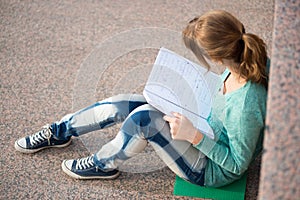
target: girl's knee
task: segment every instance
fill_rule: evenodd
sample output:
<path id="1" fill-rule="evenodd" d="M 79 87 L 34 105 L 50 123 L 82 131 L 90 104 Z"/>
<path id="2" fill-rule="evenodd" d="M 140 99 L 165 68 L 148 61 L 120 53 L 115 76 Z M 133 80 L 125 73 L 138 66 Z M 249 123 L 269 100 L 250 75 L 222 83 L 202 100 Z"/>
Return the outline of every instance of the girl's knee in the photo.
<path id="1" fill-rule="evenodd" d="M 155 134 L 159 133 L 164 129 L 165 129 L 167 124 L 166 123 L 163 119 L 163 113 L 160 112 L 148 104 L 147 104 L 140 106 L 131 112 L 130 114 L 125 121 L 122 127 L 123 131 L 127 132 L 128 133 L 136 133 L 141 135 L 145 138 L 153 137 Z"/>
<path id="2" fill-rule="evenodd" d="M 133 110 L 129 116 L 135 123 L 143 127 L 145 126 L 149 126 L 152 122 L 152 124 L 156 124 L 160 121 L 164 121 L 163 118 L 163 113 L 162 113 L 154 108 L 150 105 L 148 104 L 144 104 L 146 105 L 142 105 Z"/>

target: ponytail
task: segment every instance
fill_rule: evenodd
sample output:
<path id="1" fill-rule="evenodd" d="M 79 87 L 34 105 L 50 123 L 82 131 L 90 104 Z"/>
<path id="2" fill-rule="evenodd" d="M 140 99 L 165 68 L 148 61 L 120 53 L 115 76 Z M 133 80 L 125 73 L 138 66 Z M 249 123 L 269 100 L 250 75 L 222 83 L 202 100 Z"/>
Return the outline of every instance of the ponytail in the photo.
<path id="1" fill-rule="evenodd" d="M 244 49 L 241 55 L 241 57 L 239 69 L 240 75 L 248 80 L 264 85 L 267 89 L 268 81 L 267 83 L 268 79 L 266 70 L 267 56 L 266 50 L 266 46 L 262 39 L 255 35 L 250 33 L 244 33 L 246 34 L 242 34 L 242 39 L 244 43 Z"/>

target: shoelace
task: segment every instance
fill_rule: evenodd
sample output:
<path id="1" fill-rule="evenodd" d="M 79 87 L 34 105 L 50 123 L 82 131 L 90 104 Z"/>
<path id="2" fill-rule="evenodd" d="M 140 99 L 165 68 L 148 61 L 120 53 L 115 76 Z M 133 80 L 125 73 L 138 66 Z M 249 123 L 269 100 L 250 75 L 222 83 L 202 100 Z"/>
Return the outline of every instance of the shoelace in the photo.
<path id="1" fill-rule="evenodd" d="M 77 159 L 76 165 L 75 168 L 81 170 L 83 170 L 94 166 L 94 161 L 93 159 L 94 155 L 92 155 L 90 156 L 85 158 Z"/>
<path id="2" fill-rule="evenodd" d="M 30 136 L 29 137 L 31 145 L 35 145 L 43 142 L 46 140 L 48 140 L 48 145 L 50 145 L 50 139 L 52 135 L 52 133 L 50 129 L 50 126 L 48 125 L 44 126 L 43 126 L 42 130 Z"/>

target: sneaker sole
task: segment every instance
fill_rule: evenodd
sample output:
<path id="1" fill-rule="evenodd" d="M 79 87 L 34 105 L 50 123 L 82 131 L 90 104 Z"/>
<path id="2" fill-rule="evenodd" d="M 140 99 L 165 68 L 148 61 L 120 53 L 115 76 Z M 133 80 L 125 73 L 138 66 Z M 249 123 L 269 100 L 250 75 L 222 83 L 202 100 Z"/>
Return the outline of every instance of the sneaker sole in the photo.
<path id="1" fill-rule="evenodd" d="M 14 146 L 16 150 L 23 153 L 30 154 L 35 153 L 44 149 L 51 148 L 62 148 L 70 145 L 72 141 L 71 138 L 67 143 L 60 145 L 48 146 L 37 149 L 27 149 L 23 148 L 20 146 L 19 145 L 16 140 L 16 142 L 15 142 Z"/>
<path id="2" fill-rule="evenodd" d="M 117 173 L 113 175 L 109 176 L 81 176 L 73 172 L 69 169 L 67 168 L 65 164 L 66 160 L 65 159 L 62 163 L 62 169 L 66 174 L 75 179 L 86 180 L 96 179 L 109 180 L 116 179 L 120 174 L 120 172 Z"/>

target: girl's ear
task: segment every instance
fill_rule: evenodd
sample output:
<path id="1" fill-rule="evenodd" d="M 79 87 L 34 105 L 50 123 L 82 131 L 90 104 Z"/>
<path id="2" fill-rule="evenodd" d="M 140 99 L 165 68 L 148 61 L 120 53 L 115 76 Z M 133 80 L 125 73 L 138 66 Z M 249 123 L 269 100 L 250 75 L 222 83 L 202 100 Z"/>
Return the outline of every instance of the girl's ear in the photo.
<path id="1" fill-rule="evenodd" d="M 213 60 L 211 61 L 219 65 L 223 65 L 224 64 L 223 60 L 214 60 L 216 59 Z"/>
<path id="2" fill-rule="evenodd" d="M 225 63 L 221 60 L 220 60 L 216 62 L 218 63 L 216 64 L 222 65 Z"/>

